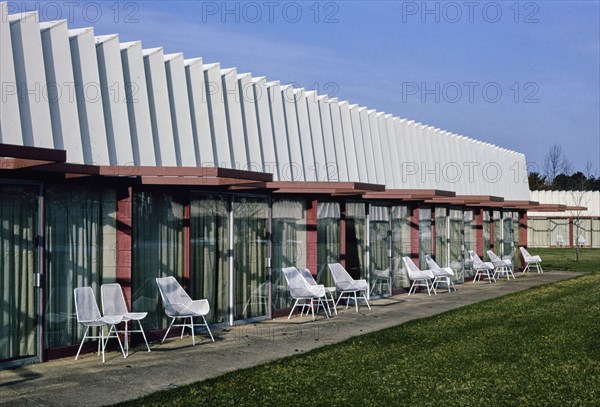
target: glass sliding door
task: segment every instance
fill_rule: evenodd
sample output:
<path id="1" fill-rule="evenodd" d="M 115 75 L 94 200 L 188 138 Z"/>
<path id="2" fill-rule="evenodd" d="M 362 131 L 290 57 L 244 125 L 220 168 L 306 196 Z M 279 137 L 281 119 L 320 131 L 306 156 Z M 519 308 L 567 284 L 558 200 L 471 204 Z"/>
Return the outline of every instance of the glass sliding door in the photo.
<path id="1" fill-rule="evenodd" d="M 490 211 L 486 210 L 483 210 L 483 253 L 479 254 L 483 260 L 487 255 L 484 253 L 491 248 L 492 240 L 491 232 L 492 218 Z M 476 251 L 476 248 L 471 249 Z"/>
<path id="2" fill-rule="evenodd" d="M 464 228 L 464 251 L 463 255 L 464 259 L 464 277 L 466 278 L 474 276 L 474 271 L 472 268 L 472 263 L 468 253 L 470 250 L 477 251 L 477 227 L 473 210 L 466 210 L 463 212 Z"/>
<path id="3" fill-rule="evenodd" d="M 210 312 L 206 318 L 208 324 L 223 323 L 228 323 L 229 307 L 229 292 L 230 288 L 229 277 L 229 214 L 230 206 L 228 198 L 221 196 L 202 195 L 193 193 L 190 202 L 190 284 L 192 298 L 199 298 L 208 299 L 210 306 Z"/>
<path id="4" fill-rule="evenodd" d="M 286 282 L 281 271 L 284 267 L 306 268 L 308 248 L 307 244 L 306 205 L 304 201 L 278 199 L 273 201 L 272 208 L 272 294 L 274 310 L 292 306 Z M 316 279 L 317 270 L 309 270 Z"/>
<path id="5" fill-rule="evenodd" d="M 463 212 L 464 211 L 455 209 L 450 209 L 449 214 L 449 265 L 455 273 L 455 280 L 462 281 L 462 271 L 464 267 L 463 249 L 465 242 L 464 230 L 465 232 Z"/>
<path id="6" fill-rule="evenodd" d="M 427 268 L 425 258 L 426 255 L 431 255 L 432 251 L 432 210 L 429 208 L 419 208 L 419 266 L 422 270 Z"/>
<path id="7" fill-rule="evenodd" d="M 233 281 L 234 295 L 233 300 L 234 320 L 240 320 L 268 315 L 269 284 L 267 269 L 267 259 L 269 252 L 269 207 L 267 199 L 253 198 L 241 198 L 235 197 L 233 201 L 233 242 L 234 246 L 233 263 Z"/>
<path id="8" fill-rule="evenodd" d="M 390 261 L 388 255 L 390 248 L 389 236 L 390 222 L 390 207 L 370 205 L 369 210 L 369 275 L 371 291 L 370 295 L 389 295 L 391 292 L 391 284 Z"/>
<path id="9" fill-rule="evenodd" d="M 45 323 L 45 348 L 55 348 L 78 344 L 83 334 L 83 328 L 77 323 L 73 295 L 74 288 L 86 286 L 92 287 L 98 300 L 100 299 L 100 286 L 104 283 L 116 282 L 116 195 L 115 190 L 80 187 L 76 189 L 71 187 L 47 187 L 46 192 L 45 231 L 45 254 L 46 286 L 44 319 Z"/>
<path id="10" fill-rule="evenodd" d="M 392 242 L 391 246 L 392 252 L 392 266 L 393 270 L 392 279 L 393 288 L 405 288 L 411 286 L 406 273 L 403 269 L 403 265 L 402 256 L 410 256 L 411 250 L 411 225 L 410 212 L 406 206 L 393 206 L 391 209 L 391 234 Z"/>
<path id="11" fill-rule="evenodd" d="M 514 237 L 513 216 L 513 212 L 503 212 L 502 225 L 502 246 L 498 248 L 498 253 L 495 253 L 503 258 L 507 258 L 514 262 Z"/>
<path id="12" fill-rule="evenodd" d="M 158 277 L 174 276 L 188 290 L 188 282 L 184 280 L 183 253 L 183 229 L 184 207 L 171 193 L 149 192 L 136 192 L 133 197 L 133 217 L 132 310 L 142 312 L 148 312 L 148 316 L 141 322 L 146 330 L 153 330 L 167 328 L 169 321 L 165 314 L 155 280 Z"/>
<path id="13" fill-rule="evenodd" d="M 513 267 L 515 271 L 521 267 L 521 257 L 519 253 L 520 239 L 519 212 L 514 211 L 516 212 L 512 212 L 513 220 Z"/>
<path id="14" fill-rule="evenodd" d="M 37 238 L 39 234 L 38 225 L 38 199 L 37 188 L 22 186 L 8 186 L 0 186 L 0 334 L 0 363 L 11 360 L 34 358 L 38 356 L 38 331 L 37 327 L 39 290 L 35 285 L 35 275 L 38 271 Z"/>
<path id="15" fill-rule="evenodd" d="M 496 255 L 501 256 L 504 242 L 503 241 L 503 221 L 502 212 L 498 211 L 492 211 L 492 221 L 494 226 L 493 237 L 493 243 L 490 250 L 493 250 Z M 489 258 L 485 252 L 483 257 L 489 262 Z"/>
<path id="16" fill-rule="evenodd" d="M 433 256 L 440 267 L 447 267 L 449 262 L 448 259 L 448 245 L 449 241 L 448 230 L 448 223 L 447 208 L 435 208 L 435 238 L 436 242 L 435 255 L 431 253 L 425 253 Z"/>
<path id="17" fill-rule="evenodd" d="M 339 203 L 333 202 L 318 202 L 317 211 L 317 243 L 318 283 L 330 286 L 334 286 L 328 267 L 328 263 L 336 263 L 340 261 L 341 247 L 341 213 Z"/>
<path id="18" fill-rule="evenodd" d="M 346 234 L 345 238 L 346 252 L 346 269 L 351 276 L 355 279 L 366 279 L 365 255 L 366 251 L 366 205 L 362 203 L 346 203 Z"/>

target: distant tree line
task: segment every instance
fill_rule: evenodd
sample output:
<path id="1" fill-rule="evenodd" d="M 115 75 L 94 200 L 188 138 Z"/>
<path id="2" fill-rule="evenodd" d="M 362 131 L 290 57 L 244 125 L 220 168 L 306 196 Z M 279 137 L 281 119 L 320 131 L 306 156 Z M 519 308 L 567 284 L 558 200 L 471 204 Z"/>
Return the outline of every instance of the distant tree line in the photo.
<path id="1" fill-rule="evenodd" d="M 580 171 L 574 172 L 573 166 L 566 156 L 560 145 L 552 145 L 545 157 L 543 165 L 543 172 L 530 172 L 528 176 L 530 190 L 570 190 L 587 191 L 600 190 L 600 176 L 594 176 L 592 163 L 586 163 L 584 172 Z"/>

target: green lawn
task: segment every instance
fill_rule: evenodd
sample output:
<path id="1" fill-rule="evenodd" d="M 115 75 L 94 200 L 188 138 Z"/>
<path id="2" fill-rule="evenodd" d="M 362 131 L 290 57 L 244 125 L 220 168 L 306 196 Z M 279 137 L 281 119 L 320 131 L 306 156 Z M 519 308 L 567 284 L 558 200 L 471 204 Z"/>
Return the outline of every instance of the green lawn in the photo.
<path id="1" fill-rule="evenodd" d="M 304 354 L 253 368 L 239 371 L 196 384 L 154 394 L 124 405 L 231 406 L 297 406 L 320 405 L 343 406 L 400 405 L 513 406 L 587 406 L 600 405 L 600 273 L 594 273 L 473 305 L 428 318 L 358 337 Z M 548 267 L 553 264 L 548 255 Z"/>
<path id="2" fill-rule="evenodd" d="M 542 265 L 545 270 L 558 270 L 583 271 L 600 272 L 600 249 L 580 248 L 580 259 L 576 263 L 576 249 L 572 248 L 529 248 L 529 253 L 533 255 L 539 255 L 542 259 Z"/>

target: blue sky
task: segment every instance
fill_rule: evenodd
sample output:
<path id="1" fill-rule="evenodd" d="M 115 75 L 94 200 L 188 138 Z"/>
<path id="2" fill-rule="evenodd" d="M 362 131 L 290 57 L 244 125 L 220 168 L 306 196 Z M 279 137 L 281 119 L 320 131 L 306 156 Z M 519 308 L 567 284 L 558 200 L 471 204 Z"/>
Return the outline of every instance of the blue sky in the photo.
<path id="1" fill-rule="evenodd" d="M 96 34 L 119 33 L 121 41 L 141 40 L 144 47 L 164 47 L 166 53 L 183 52 L 187 58 L 202 57 L 205 63 L 220 62 L 222 67 L 237 67 L 239 71 L 332 94 L 341 99 L 437 127 L 524 153 L 534 169 L 542 164 L 544 156 L 552 144 L 560 144 L 576 170 L 583 170 L 587 161 L 591 162 L 596 175 L 600 175 L 600 1 L 447 1 L 267 1 L 244 2 L 199 1 L 89 2 L 49 2 L 62 7 L 61 16 L 70 20 L 70 27 L 94 26 Z M 40 8 L 42 19 L 56 19 L 57 11 L 49 6 L 17 2 L 12 7 Z"/>

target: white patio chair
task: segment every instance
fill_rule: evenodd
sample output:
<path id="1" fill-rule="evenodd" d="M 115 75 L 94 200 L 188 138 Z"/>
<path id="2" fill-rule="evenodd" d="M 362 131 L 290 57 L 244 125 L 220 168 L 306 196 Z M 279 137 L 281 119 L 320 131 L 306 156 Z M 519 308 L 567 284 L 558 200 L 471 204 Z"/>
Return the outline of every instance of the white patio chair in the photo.
<path id="1" fill-rule="evenodd" d="M 402 257 L 406 271 L 407 271 L 408 277 L 412 284 L 409 290 L 408 295 L 410 295 L 416 291 L 417 287 L 425 287 L 430 297 L 432 290 L 436 296 L 437 294 L 434 285 L 434 281 L 435 277 L 433 271 L 428 269 L 426 270 L 420 270 L 409 257 L 405 256 L 406 257 Z"/>
<path id="2" fill-rule="evenodd" d="M 123 321 L 121 316 L 101 316 L 92 287 L 79 287 L 74 289 L 74 297 L 77 321 L 86 328 L 75 359 L 77 360 L 83 345 L 86 339 L 101 339 L 98 343 L 98 354 L 102 353 L 102 362 L 105 363 L 105 352 L 106 344 L 110 338 L 115 338 L 118 340 L 124 359 L 126 355 L 119 337 L 117 330 L 116 325 Z M 87 335 L 91 328 L 98 328 L 99 333 L 96 335 Z M 109 332 L 105 337 L 104 333 L 104 326 L 109 326 Z"/>
<path id="3" fill-rule="evenodd" d="M 208 300 L 204 299 L 196 300 L 192 300 L 174 277 L 171 276 L 162 278 L 156 278 L 156 280 L 164 306 L 166 315 L 172 319 L 170 324 L 161 343 L 163 344 L 172 326 L 182 326 L 181 338 L 182 338 L 186 327 L 190 328 L 193 346 L 195 346 L 195 339 L 194 326 L 205 326 L 213 342 L 214 338 L 206 321 L 205 317 L 210 311 Z M 193 318 L 195 317 L 201 317 L 204 322 L 200 324 L 195 324 Z M 185 321 L 181 324 L 174 324 L 176 319 L 182 319 Z M 189 318 L 189 323 L 184 322 Z"/>
<path id="4" fill-rule="evenodd" d="M 473 279 L 473 283 L 479 280 L 481 280 L 481 276 L 485 274 L 487 277 L 489 283 L 491 284 L 492 281 L 496 282 L 494 275 L 494 265 L 490 262 L 483 262 L 479 257 L 473 250 L 469 250 L 469 255 L 472 261 L 473 270 L 475 270 L 475 274 Z"/>
<path id="5" fill-rule="evenodd" d="M 577 245 L 580 247 L 584 247 L 587 243 L 587 241 L 585 237 L 581 235 L 577 237 Z"/>
<path id="6" fill-rule="evenodd" d="M 524 261 L 526 265 L 522 272 L 524 273 L 529 271 L 530 269 L 530 265 L 534 265 L 536 268 L 538 273 L 543 273 L 543 270 L 541 264 L 542 260 L 541 257 L 537 255 L 535 256 L 530 255 L 528 251 L 522 246 L 519 248 L 523 257 Z"/>
<path id="7" fill-rule="evenodd" d="M 113 283 L 111 284 L 103 284 L 101 287 L 101 298 L 102 308 L 104 316 L 122 317 L 125 326 L 124 335 L 125 349 L 126 355 L 128 355 L 129 345 L 128 334 L 137 332 L 142 334 L 144 340 L 149 353 L 151 351 L 148 344 L 141 322 L 148 314 L 147 312 L 129 312 L 125 300 L 121 286 L 117 283 Z M 134 321 L 137 322 L 139 329 L 133 329 L 133 323 L 131 331 L 128 326 L 130 321 Z"/>
<path id="8" fill-rule="evenodd" d="M 556 243 L 558 247 L 563 247 L 565 244 L 564 239 L 562 235 L 557 235 L 556 238 Z"/>
<path id="9" fill-rule="evenodd" d="M 326 299 L 326 303 L 328 307 L 329 314 L 331 315 L 331 311 L 330 302 L 333 307 L 335 314 L 337 315 L 336 301 L 335 300 L 334 294 L 336 290 L 336 287 L 325 287 Z M 309 269 L 301 268 L 297 269 L 304 278 L 309 285 L 314 286 L 319 285 L 314 278 L 312 274 Z"/>
<path id="10" fill-rule="evenodd" d="M 322 285 L 310 285 L 295 267 L 282 268 L 282 271 L 286 280 L 290 294 L 295 301 L 288 317 L 289 320 L 293 312 L 300 301 L 304 301 L 302 304 L 302 310 L 301 314 L 303 314 L 305 307 L 309 307 L 312 314 L 313 321 L 315 320 L 314 307 L 316 300 L 317 304 L 317 313 L 319 307 L 322 307 L 325 313 L 327 318 L 330 318 L 325 307 L 326 298 L 325 287 Z"/>
<path id="11" fill-rule="evenodd" d="M 499 257 L 491 250 L 487 250 L 488 257 L 489 257 L 491 262 L 494 267 L 494 279 L 498 275 L 506 274 L 507 280 L 510 280 L 510 276 L 512 276 L 514 280 L 515 278 L 513 271 L 513 265 L 511 259 L 503 259 Z"/>
<path id="12" fill-rule="evenodd" d="M 353 298 L 355 303 L 356 312 L 358 312 L 358 298 L 364 299 L 370 311 L 371 309 L 366 295 L 369 289 L 367 281 L 363 279 L 355 280 L 349 274 L 340 263 L 330 263 L 328 266 L 335 284 L 336 290 L 340 293 L 336 302 L 336 308 L 340 301 L 345 295 L 346 301 L 346 308 L 348 308 L 350 298 Z M 356 295 L 361 292 L 364 294 L 362 295 Z"/>
<path id="13" fill-rule="evenodd" d="M 430 255 L 426 255 L 425 259 L 429 269 L 433 272 L 434 276 L 433 284 L 436 289 L 440 282 L 444 282 L 448 288 L 448 292 L 451 292 L 451 289 L 455 289 L 453 290 L 456 291 L 452 278 L 454 275 L 454 271 L 449 267 L 442 268 L 432 259 Z"/>

